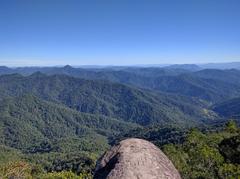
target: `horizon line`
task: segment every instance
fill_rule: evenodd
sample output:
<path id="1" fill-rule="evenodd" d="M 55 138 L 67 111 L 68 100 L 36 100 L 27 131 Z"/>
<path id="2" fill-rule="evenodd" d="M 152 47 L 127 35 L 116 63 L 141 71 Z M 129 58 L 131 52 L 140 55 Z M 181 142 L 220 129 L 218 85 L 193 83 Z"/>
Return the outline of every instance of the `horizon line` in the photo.
<path id="1" fill-rule="evenodd" d="M 205 65 L 224 64 L 232 64 L 239 63 L 240 65 L 240 61 L 232 61 L 230 62 L 215 62 L 197 63 L 160 63 L 154 64 L 156 63 L 150 64 L 126 64 L 120 65 L 108 64 L 104 65 L 96 64 L 84 64 L 80 65 L 76 64 L 67 64 L 45 65 L 17 65 L 1 64 L 0 62 L 0 67 L 15 68 L 31 68 L 37 67 L 41 68 L 48 67 L 59 67 L 59 68 L 68 66 L 73 67 L 77 67 L 75 68 L 82 67 L 163 67 L 175 65 L 194 65 L 198 66 Z"/>

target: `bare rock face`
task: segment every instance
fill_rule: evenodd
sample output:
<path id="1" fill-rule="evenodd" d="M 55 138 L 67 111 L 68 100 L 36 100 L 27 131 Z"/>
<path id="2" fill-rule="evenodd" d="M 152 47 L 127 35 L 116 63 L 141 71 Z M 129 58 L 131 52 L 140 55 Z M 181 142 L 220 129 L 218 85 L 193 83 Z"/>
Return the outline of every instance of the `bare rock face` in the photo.
<path id="1" fill-rule="evenodd" d="M 121 141 L 119 145 L 113 147 L 98 161 L 95 172 L 94 179 L 181 179 L 180 175 L 172 163 L 160 149 L 153 144 L 145 140 L 133 138 Z"/>

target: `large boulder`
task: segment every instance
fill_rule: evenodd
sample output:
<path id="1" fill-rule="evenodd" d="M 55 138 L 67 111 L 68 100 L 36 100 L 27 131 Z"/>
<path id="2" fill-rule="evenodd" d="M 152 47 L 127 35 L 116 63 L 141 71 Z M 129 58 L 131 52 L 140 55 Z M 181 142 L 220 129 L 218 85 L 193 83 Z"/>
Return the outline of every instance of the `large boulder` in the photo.
<path id="1" fill-rule="evenodd" d="M 94 179 L 181 179 L 180 175 L 172 163 L 162 151 L 157 147 L 153 144 L 145 140 L 132 138 L 121 141 L 118 145 L 112 147 L 109 151 L 105 153 L 101 159 L 97 162 L 96 171 L 95 169 Z"/>

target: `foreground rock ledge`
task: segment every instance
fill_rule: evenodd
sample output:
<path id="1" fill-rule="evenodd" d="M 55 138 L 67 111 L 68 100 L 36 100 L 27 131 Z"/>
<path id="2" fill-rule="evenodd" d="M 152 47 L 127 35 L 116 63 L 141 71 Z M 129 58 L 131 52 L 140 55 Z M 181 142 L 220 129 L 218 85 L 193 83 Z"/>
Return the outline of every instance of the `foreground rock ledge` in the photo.
<path id="1" fill-rule="evenodd" d="M 180 175 L 172 163 L 160 149 L 153 144 L 145 140 L 133 138 L 127 139 L 120 142 L 120 144 L 113 147 L 107 152 L 105 154 L 97 163 L 95 172 L 94 179 L 155 179 L 181 179 Z"/>

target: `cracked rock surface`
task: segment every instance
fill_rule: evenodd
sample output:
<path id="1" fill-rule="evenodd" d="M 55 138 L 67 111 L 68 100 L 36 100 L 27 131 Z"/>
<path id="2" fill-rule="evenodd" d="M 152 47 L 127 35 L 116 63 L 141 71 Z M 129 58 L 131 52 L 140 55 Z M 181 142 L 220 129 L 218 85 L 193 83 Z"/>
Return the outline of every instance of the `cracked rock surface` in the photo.
<path id="1" fill-rule="evenodd" d="M 121 141 L 118 145 L 112 147 L 109 151 L 106 152 L 103 156 L 97 163 L 96 170 L 95 169 L 94 179 L 181 179 L 180 175 L 172 163 L 162 151 L 152 143 L 141 139 L 132 138 Z"/>

